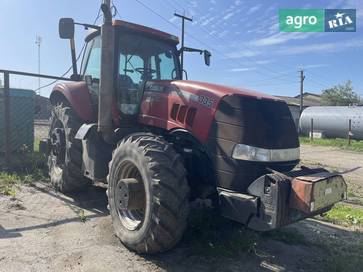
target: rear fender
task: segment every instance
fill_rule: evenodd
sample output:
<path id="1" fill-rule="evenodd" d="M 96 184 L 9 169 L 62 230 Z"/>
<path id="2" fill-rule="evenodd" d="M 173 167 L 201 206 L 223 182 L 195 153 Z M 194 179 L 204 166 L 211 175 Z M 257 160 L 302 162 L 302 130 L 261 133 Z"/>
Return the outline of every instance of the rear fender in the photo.
<path id="1" fill-rule="evenodd" d="M 55 105 L 60 102 L 66 102 L 83 122 L 95 122 L 95 115 L 92 108 L 92 104 L 90 94 L 86 83 L 82 81 L 83 82 L 61 83 L 57 84 L 53 89 L 50 98 L 51 104 Z"/>

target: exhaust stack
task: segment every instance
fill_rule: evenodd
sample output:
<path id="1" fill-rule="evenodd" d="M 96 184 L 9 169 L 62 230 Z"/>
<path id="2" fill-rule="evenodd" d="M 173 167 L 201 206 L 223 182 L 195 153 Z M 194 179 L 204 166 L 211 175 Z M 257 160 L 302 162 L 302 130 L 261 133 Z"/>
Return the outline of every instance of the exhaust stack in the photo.
<path id="1" fill-rule="evenodd" d="M 98 130 L 102 135 L 103 139 L 107 142 L 112 142 L 113 131 L 112 118 L 112 106 L 114 87 L 114 77 L 113 79 L 114 71 L 113 63 L 114 57 L 114 30 L 112 24 L 112 20 L 111 5 L 110 0 L 104 0 L 101 6 L 101 9 L 104 15 L 104 21 L 101 27 L 101 38 L 102 42 L 101 57 L 101 64 L 100 87 L 99 95 L 98 116 Z"/>

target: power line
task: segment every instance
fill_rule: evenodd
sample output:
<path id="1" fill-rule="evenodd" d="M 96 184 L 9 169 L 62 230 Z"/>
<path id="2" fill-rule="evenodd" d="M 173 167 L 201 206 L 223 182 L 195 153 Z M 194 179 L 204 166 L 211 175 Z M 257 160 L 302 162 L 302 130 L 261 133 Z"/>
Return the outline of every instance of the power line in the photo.
<path id="1" fill-rule="evenodd" d="M 200 28 L 202 30 L 210 36 L 219 41 L 220 42 L 225 43 L 225 42 L 221 37 L 217 36 L 208 30 L 205 26 L 199 25 L 198 25 Z M 281 73 L 277 72 L 274 70 L 265 65 L 260 65 L 261 67 L 270 72 L 275 74 L 279 74 Z M 242 43 L 241 46 L 245 47 L 247 50 L 252 51 L 253 51 L 253 49 Z M 257 60 L 251 56 L 242 56 L 245 58 L 249 58 L 256 62 Z M 221 32 L 225 31 L 226 30 L 222 28 L 218 25 L 215 25 Z M 291 69 L 291 67 L 289 67 L 285 66 L 289 69 Z M 200 11 L 197 6 L 196 9 Z M 250 63 L 252 63 L 251 61 Z"/>
<path id="2" fill-rule="evenodd" d="M 180 29 L 178 26 L 171 22 L 159 13 L 139 0 L 134 0 L 144 7 L 167 23 L 172 26 L 176 29 L 180 31 Z M 189 33 L 186 33 L 187 37 L 188 36 L 197 42 L 216 52 L 218 51 L 211 47 L 210 46 L 210 45 L 197 38 Z"/>
<path id="3" fill-rule="evenodd" d="M 218 37 L 214 35 L 208 30 L 203 26 L 202 25 L 198 25 L 201 29 L 205 31 L 209 36 L 213 36 L 216 38 L 221 40 L 220 37 Z M 277 63 L 275 64 L 281 67 L 284 67 L 288 69 L 295 69 L 295 68 L 284 65 L 280 63 Z M 273 70 L 272 70 L 267 66 L 260 66 L 264 69 L 277 74 L 277 72 Z M 245 44 L 241 44 L 241 46 L 246 48 L 248 50 L 253 51 L 253 49 Z M 221 31 L 224 31 L 224 29 L 222 28 L 217 24 L 214 26 Z M 244 56 L 244 58 L 251 58 L 251 59 L 256 61 L 256 59 L 251 56 Z M 201 12 L 199 8 L 198 7 L 194 7 L 200 12 Z M 173 2 L 178 3 L 176 2 L 172 0 Z M 190 3 L 189 1 L 186 2 Z M 318 76 L 320 77 L 319 74 Z M 317 75 L 316 73 L 315 75 Z"/>
<path id="4" fill-rule="evenodd" d="M 180 30 L 178 26 L 177 26 L 161 15 L 148 6 L 142 2 L 138 0 L 134 0 L 137 2 L 145 8 L 151 12 L 155 15 L 162 19 L 162 20 L 166 22 L 170 25 L 179 30 Z"/>
<path id="5" fill-rule="evenodd" d="M 56 80 L 55 80 L 45 85 L 41 86 L 37 89 L 34 91 L 36 92 L 42 89 L 50 86 L 59 81 L 58 79 Z M 76 60 L 77 61 L 79 60 L 85 48 L 86 44 L 85 42 Z M 74 66 L 70 66 L 69 69 L 60 76 L 58 77 L 63 77 L 67 75 L 73 67 Z"/>
<path id="6" fill-rule="evenodd" d="M 168 0 L 167 0 L 169 3 L 172 2 L 176 5 L 180 7 L 183 11 L 185 11 L 185 7 L 183 5 L 176 1 Z"/>
<path id="7" fill-rule="evenodd" d="M 167 1 L 171 7 L 172 7 L 176 10 L 180 9 L 178 8 L 181 7 L 182 11 L 185 12 L 185 8 L 181 5 L 178 3 L 172 2 L 174 1 L 167 0 Z"/>
<path id="8" fill-rule="evenodd" d="M 290 82 L 295 83 L 291 81 L 287 82 L 285 77 L 286 73 L 277 72 L 265 65 L 260 65 L 261 68 L 270 73 L 277 75 L 277 76 L 271 78 L 267 78 L 268 80 L 272 80 L 285 81 L 282 83 L 276 85 L 281 85 L 286 84 Z M 180 31 L 180 28 L 153 9 L 139 0 L 134 0 L 145 8 L 163 20 L 176 29 Z M 226 54 L 212 47 L 208 44 L 202 41 L 189 33 L 186 33 L 186 35 L 201 44 L 220 55 L 225 59 L 230 58 Z M 198 25 L 200 28 L 202 30 L 217 41 L 220 42 L 226 42 L 220 37 L 215 35 L 203 26 L 202 25 Z M 257 60 L 251 56 L 242 56 L 248 61 L 246 62 L 254 64 L 259 60 Z M 265 77 L 268 75 L 262 71 L 255 71 L 255 73 L 259 74 Z M 327 86 L 321 83 L 316 80 L 312 79 L 312 81 L 324 87 Z M 282 67 L 285 67 L 289 69 L 296 69 L 286 65 L 276 64 Z M 251 48 L 244 44 L 241 45 L 249 50 L 253 50 Z M 238 59 L 238 63 L 244 66 L 245 64 L 247 64 Z M 182 7 L 178 2 L 172 1 L 174 3 L 181 7 Z M 217 25 L 215 26 L 220 29 L 218 30 L 225 31 Z M 260 84 L 260 86 L 264 85 L 266 82 L 265 80 L 263 85 Z M 167 1 L 171 4 L 169 0 Z M 273 85 L 272 83 L 268 85 Z"/>
<path id="9" fill-rule="evenodd" d="M 99 7 L 98 12 L 95 19 L 94 20 L 93 25 L 95 25 L 100 17 L 101 17 L 101 7 L 100 9 Z"/>
<path id="10" fill-rule="evenodd" d="M 121 20 L 121 15 L 118 11 L 118 9 L 116 5 L 115 5 L 113 0 L 112 0 L 112 4 L 111 8 L 113 11 L 113 17 L 116 17 L 118 14 L 118 16 Z"/>
<path id="11" fill-rule="evenodd" d="M 290 81 L 284 81 L 280 83 L 268 83 L 264 82 L 260 84 L 253 84 L 253 86 L 259 86 L 257 87 L 264 86 L 278 86 L 283 85 L 294 84 L 298 84 L 298 81 L 294 81 L 288 80 Z"/>
<path id="12" fill-rule="evenodd" d="M 60 80 L 55 80 L 47 84 L 42 86 L 38 86 L 38 88 L 34 91 L 36 92 L 40 90 L 50 86 L 54 84 Z M 99 8 L 96 16 L 94 20 L 93 25 L 95 25 L 100 17 L 101 17 L 101 8 Z M 86 43 L 84 43 L 84 44 L 76 59 L 77 63 L 80 58 L 86 46 Z M 60 77 L 63 77 L 68 74 L 73 67 L 73 65 L 69 67 Z"/>
<path id="13" fill-rule="evenodd" d="M 164 21 L 180 31 L 179 27 L 174 24 L 167 19 L 159 13 L 139 0 L 134 0 L 137 2 L 154 14 L 156 15 Z M 214 48 L 213 48 L 208 44 L 202 41 L 189 33 L 187 33 L 185 34 L 194 40 L 205 46 L 212 51 L 217 53 L 223 57 L 224 58 L 228 58 L 228 56 L 222 52 Z M 270 69 L 268 69 L 269 71 L 274 73 L 277 74 L 274 70 Z M 262 73 L 256 72 L 260 74 Z M 261 74 L 264 76 L 266 75 Z M 242 65 L 242 62 L 241 63 Z M 244 63 L 243 64 L 244 66 Z"/>

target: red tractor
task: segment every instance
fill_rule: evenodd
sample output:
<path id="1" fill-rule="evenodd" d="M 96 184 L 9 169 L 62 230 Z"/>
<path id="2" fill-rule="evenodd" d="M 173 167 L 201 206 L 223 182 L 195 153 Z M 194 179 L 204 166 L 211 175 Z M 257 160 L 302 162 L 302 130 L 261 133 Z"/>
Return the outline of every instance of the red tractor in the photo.
<path id="1" fill-rule="evenodd" d="M 292 171 L 299 162 L 299 141 L 294 122 L 286 103 L 275 97 L 247 90 L 200 82 L 182 80 L 182 71 L 179 58 L 183 51 L 196 51 L 204 54 L 206 65 L 210 60 L 210 52 L 183 47 L 177 50 L 178 38 L 158 30 L 135 24 L 112 19 L 109 1 L 105 1 L 101 8 L 105 17 L 102 26 L 80 24 L 94 30 L 86 38 L 86 47 L 79 73 L 77 69 L 74 44 L 74 24 L 80 25 L 69 18 L 60 19 L 60 37 L 71 41 L 74 83 L 57 83 L 52 92 L 50 98 L 53 108 L 49 138 L 43 142 L 43 148 L 47 144 L 49 170 L 51 181 L 61 192 L 68 192 L 83 189 L 94 181 L 107 183 L 108 205 L 116 234 L 126 246 L 138 252 L 151 253 L 160 252 L 170 249 L 180 240 L 186 227 L 190 200 L 211 198 L 223 216 L 242 223 L 253 229 L 261 231 L 271 230 L 326 211 L 345 197 L 346 185 L 341 175 L 321 169 L 310 169 L 305 167 L 300 170 Z"/>

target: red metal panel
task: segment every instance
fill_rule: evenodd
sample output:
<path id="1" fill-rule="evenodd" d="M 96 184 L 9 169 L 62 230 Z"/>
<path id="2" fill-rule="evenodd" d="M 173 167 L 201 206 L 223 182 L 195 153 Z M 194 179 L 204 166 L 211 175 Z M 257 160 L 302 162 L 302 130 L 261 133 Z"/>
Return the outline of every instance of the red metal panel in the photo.
<path id="1" fill-rule="evenodd" d="M 162 87 L 158 89 L 165 91 L 145 91 L 143 100 L 141 104 L 141 110 L 139 122 L 147 125 L 160 127 L 169 130 L 176 128 L 181 128 L 186 129 L 202 142 L 206 142 L 208 138 L 209 133 L 214 117 L 216 110 L 221 99 L 228 95 L 239 95 L 253 97 L 257 99 L 266 99 L 280 101 L 278 98 L 249 90 L 232 88 L 220 85 L 191 81 L 183 81 L 153 81 L 151 83 Z M 175 113 L 175 104 L 181 105 L 178 110 L 186 108 L 182 106 L 192 107 L 196 109 L 192 125 L 185 122 L 185 118 L 172 118 Z"/>
<path id="2" fill-rule="evenodd" d="M 59 83 L 54 87 L 50 97 L 52 104 L 57 94 L 63 95 L 72 107 L 72 108 L 80 119 L 85 122 L 95 122 L 96 118 L 93 112 L 92 106 L 91 99 L 88 88 L 85 82 L 74 82 L 70 83 Z"/>
<path id="3" fill-rule="evenodd" d="M 267 99 L 277 101 L 282 101 L 279 98 L 269 95 L 261 93 L 256 91 L 245 89 L 239 88 L 241 89 L 226 86 L 222 85 L 208 83 L 195 81 L 184 81 L 181 80 L 177 81 L 172 81 L 171 83 L 177 86 L 181 89 L 195 93 L 199 91 L 199 90 L 203 90 L 209 93 L 213 94 L 218 97 L 221 98 L 227 95 L 235 95 L 233 94 L 239 95 L 257 98 L 258 99 Z"/>
<path id="4" fill-rule="evenodd" d="M 291 183 L 292 189 L 290 197 L 290 201 L 289 204 L 290 208 L 292 208 L 305 213 L 310 213 L 311 211 L 311 204 L 314 200 L 312 198 L 312 191 L 313 183 L 308 181 L 301 180 L 297 178 L 294 178 Z"/>

